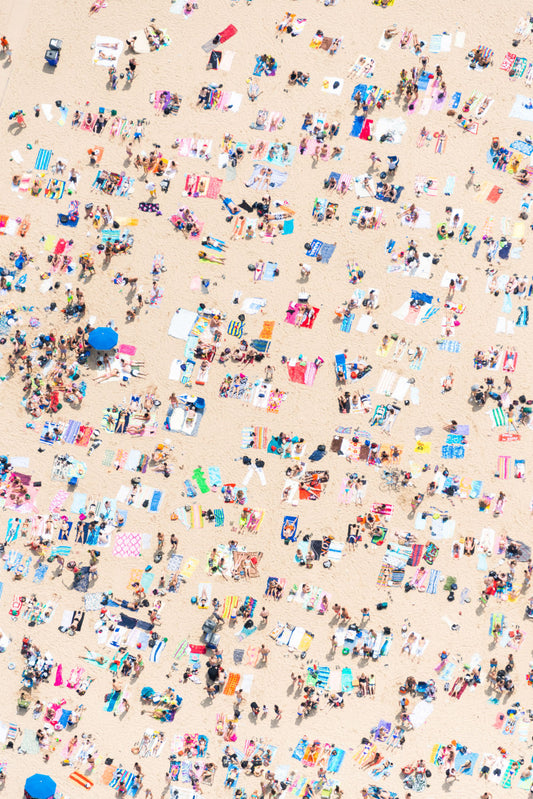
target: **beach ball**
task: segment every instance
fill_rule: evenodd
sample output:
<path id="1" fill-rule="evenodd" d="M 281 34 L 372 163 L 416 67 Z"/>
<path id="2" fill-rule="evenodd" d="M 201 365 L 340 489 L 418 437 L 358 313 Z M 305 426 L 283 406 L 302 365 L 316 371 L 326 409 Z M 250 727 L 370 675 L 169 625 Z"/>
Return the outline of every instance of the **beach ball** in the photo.
<path id="1" fill-rule="evenodd" d="M 192 596 L 190 602 L 191 600 L 191 604 L 193 604 L 193 605 L 197 603 L 197 598 L 196 596 Z"/>

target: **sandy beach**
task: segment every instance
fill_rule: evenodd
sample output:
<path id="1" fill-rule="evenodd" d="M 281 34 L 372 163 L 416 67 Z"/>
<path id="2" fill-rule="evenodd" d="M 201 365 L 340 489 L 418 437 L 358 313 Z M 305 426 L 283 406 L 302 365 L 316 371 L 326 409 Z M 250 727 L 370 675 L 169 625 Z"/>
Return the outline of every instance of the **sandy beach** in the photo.
<path id="1" fill-rule="evenodd" d="M 49 775 L 57 798 L 100 797 L 311 797 L 504 796 L 533 786 L 531 751 L 530 516 L 529 462 L 532 358 L 527 336 L 533 277 L 529 271 L 533 160 L 533 25 L 524 6 L 504 14 L 495 3 L 420 4 L 399 0 L 383 7 L 368 0 L 236 0 L 46 3 L 23 1 L 0 8 L 1 209 L 0 220 L 1 593 L 0 642 L 4 700 L 0 714 L 0 791 L 21 798 L 29 775 Z"/>

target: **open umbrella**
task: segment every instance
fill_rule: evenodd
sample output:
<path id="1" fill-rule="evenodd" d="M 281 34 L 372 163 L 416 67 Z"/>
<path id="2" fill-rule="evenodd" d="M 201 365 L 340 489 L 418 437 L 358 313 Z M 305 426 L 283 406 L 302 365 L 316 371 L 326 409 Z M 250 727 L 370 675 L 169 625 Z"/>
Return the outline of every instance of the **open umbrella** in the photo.
<path id="1" fill-rule="evenodd" d="M 24 799 L 54 799 L 56 788 L 56 784 L 52 778 L 47 775 L 41 774 L 34 774 L 26 780 L 24 791 Z"/>
<path id="2" fill-rule="evenodd" d="M 88 342 L 94 349 L 101 350 L 108 350 L 114 348 L 118 341 L 118 334 L 112 327 L 98 327 L 91 331 L 89 335 Z"/>

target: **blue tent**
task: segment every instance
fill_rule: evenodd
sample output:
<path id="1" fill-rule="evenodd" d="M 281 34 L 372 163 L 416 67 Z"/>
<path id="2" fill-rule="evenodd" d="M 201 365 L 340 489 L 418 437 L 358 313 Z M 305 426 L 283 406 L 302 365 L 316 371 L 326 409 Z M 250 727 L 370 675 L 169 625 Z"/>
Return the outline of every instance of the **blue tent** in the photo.
<path id="1" fill-rule="evenodd" d="M 24 799 L 54 799 L 56 788 L 56 784 L 52 778 L 47 775 L 41 774 L 34 774 L 26 780 L 24 791 Z"/>
<path id="2" fill-rule="evenodd" d="M 110 327 L 98 327 L 91 331 L 89 335 L 88 342 L 94 349 L 101 350 L 109 350 L 116 346 L 118 339 L 118 333 Z"/>

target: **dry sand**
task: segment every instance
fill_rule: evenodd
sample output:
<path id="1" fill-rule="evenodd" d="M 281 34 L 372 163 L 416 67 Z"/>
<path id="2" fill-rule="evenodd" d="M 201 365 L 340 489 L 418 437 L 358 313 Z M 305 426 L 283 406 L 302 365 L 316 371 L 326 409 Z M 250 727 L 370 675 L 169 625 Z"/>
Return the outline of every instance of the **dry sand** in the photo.
<path id="1" fill-rule="evenodd" d="M 224 481 L 240 483 L 245 473 L 240 445 L 242 427 L 258 425 L 304 437 L 308 455 L 320 442 L 328 447 L 338 425 L 368 428 L 369 416 L 339 414 L 332 355 L 346 348 L 350 359 L 366 354 L 374 369 L 362 384 L 377 404 L 375 388 L 384 367 L 416 379 L 421 405 L 403 406 L 389 439 L 375 426 L 373 440 L 403 448 L 402 466 L 444 463 L 453 474 L 483 481 L 488 493 L 507 493 L 504 515 L 480 514 L 477 501 L 426 497 L 421 508 L 445 508 L 456 521 L 456 538 L 477 537 L 485 525 L 527 541 L 530 496 L 526 481 L 496 479 L 498 454 L 526 457 L 529 431 L 521 427 L 521 442 L 500 443 L 487 414 L 468 405 L 470 386 L 486 374 L 472 370 L 473 353 L 496 343 L 519 351 L 512 396 L 526 393 L 532 366 L 526 328 L 516 328 L 513 337 L 494 333 L 503 300 L 485 293 L 486 246 L 472 259 L 473 244 L 439 243 L 434 233 L 447 205 L 465 209 L 465 219 L 476 224 L 475 242 L 490 214 L 498 235 L 503 216 L 512 230 L 524 191 L 508 173 L 492 171 L 485 157 L 493 135 L 508 143 L 531 126 L 507 116 L 516 93 L 528 94 L 523 78 L 513 84 L 500 67 L 522 8 L 504 13 L 497 3 L 419 4 L 403 0 L 384 10 L 363 1 L 326 7 L 320 2 L 202 1 L 189 19 L 169 13 L 169 2 L 109 1 L 108 7 L 89 17 L 89 3 L 27 2 L 0 9 L 0 30 L 12 42 L 13 64 L 0 60 L 0 101 L 5 131 L 11 110 L 25 109 L 27 128 L 5 133 L 0 144 L 3 196 L 1 214 L 32 219 L 24 245 L 31 255 L 26 294 L 3 294 L 2 308 L 32 304 L 43 331 L 68 332 L 62 313 L 44 311 L 52 298 L 63 308 L 66 282 L 78 285 L 79 272 L 57 277 L 62 287 L 42 295 L 39 276 L 48 268 L 40 237 L 51 234 L 73 235 L 75 256 L 97 243 L 96 230 L 82 219 L 75 230 L 56 228 L 56 215 L 68 206 L 67 194 L 59 203 L 10 192 L 12 176 L 32 167 L 38 148 L 49 148 L 81 172 L 77 199 L 99 201 L 90 191 L 94 170 L 88 163 L 87 148 L 103 143 L 102 167 L 138 176 L 119 140 L 71 129 L 73 111 L 101 105 L 129 118 L 150 120 L 138 151 L 158 145 L 179 167 L 168 194 L 158 193 L 161 217 L 136 210 L 148 192 L 140 179 L 131 198 L 109 198 L 114 215 L 138 217 L 132 254 L 114 257 L 110 267 L 81 282 L 89 313 L 103 326 L 113 319 L 123 343 L 133 344 L 149 375 L 132 385 L 139 394 L 154 386 L 161 401 L 157 436 L 140 439 L 104 434 L 104 444 L 88 458 L 85 450 L 60 444 L 38 453 L 41 419 L 27 430 L 18 372 L 1 384 L 3 453 L 30 457 L 29 473 L 42 484 L 36 501 L 41 514 L 62 484 L 49 481 L 54 453 L 72 451 L 89 466 L 79 489 L 91 497 L 112 496 L 133 475 L 102 466 L 103 450 L 135 447 L 147 454 L 169 434 L 174 448 L 172 476 L 167 480 L 150 469 L 142 480 L 166 493 L 158 516 L 130 509 L 126 529 L 149 534 L 154 549 L 157 531 L 179 534 L 179 552 L 199 560 L 197 570 L 176 595 L 167 595 L 160 633 L 170 639 L 158 665 L 150 663 L 129 689 L 131 710 L 121 719 L 103 711 L 103 697 L 112 684 L 109 673 L 85 664 L 94 681 L 82 701 L 87 709 L 75 732 L 93 733 L 98 752 L 93 794 L 104 797 L 113 792 L 99 782 L 106 756 L 130 769 L 136 757 L 130 750 L 152 719 L 140 713 L 139 694 L 145 684 L 161 690 L 171 684 L 184 699 L 174 723 L 161 726 L 168 742 L 159 759 L 143 759 L 144 785 L 157 797 L 164 789 L 170 741 L 175 734 L 198 732 L 209 736 L 209 755 L 219 765 L 214 787 L 203 786 L 204 795 L 223 796 L 222 740 L 215 735 L 215 714 L 231 714 L 231 698 L 222 695 L 209 702 L 201 684 L 179 684 L 186 658 L 169 678 L 173 652 L 183 638 L 196 643 L 206 613 L 189 604 L 199 582 L 210 581 L 203 568 L 211 548 L 234 537 L 231 525 L 239 521 L 236 506 L 225 505 L 226 527 L 188 531 L 169 514 L 183 503 L 184 482 L 197 466 L 219 465 Z M 500 746 L 529 762 L 529 744 L 494 729 L 495 716 L 516 701 L 528 708 L 529 636 L 515 656 L 515 695 L 497 707 L 490 703 L 486 675 L 492 654 L 504 663 L 510 650 L 490 646 L 489 622 L 495 599 L 484 609 L 477 604 L 484 573 L 476 570 L 477 557 L 451 560 L 451 540 L 442 541 L 435 567 L 456 577 L 459 589 L 450 604 L 441 584 L 435 596 L 376 587 L 383 551 L 364 540 L 328 571 L 318 562 L 304 577 L 279 537 L 284 514 L 299 515 L 299 530 L 316 538 L 327 532 L 343 541 L 360 508 L 337 503 L 343 477 L 354 468 L 369 481 L 363 510 L 376 500 L 395 503 L 386 543 L 394 541 L 394 531 L 415 531 L 409 503 L 416 490 L 424 493 L 431 473 L 421 475 L 403 492 L 383 494 L 378 468 L 350 464 L 330 451 L 320 464 L 331 474 L 325 495 L 317 503 L 301 502 L 295 509 L 280 502 L 287 462 L 263 453 L 267 485 L 263 489 L 255 476 L 248 486 L 249 505 L 267 510 L 257 537 L 239 536 L 240 543 L 263 552 L 259 578 L 242 585 L 213 578 L 213 597 L 252 594 L 261 605 L 268 575 L 319 584 L 358 621 L 361 607 L 371 607 L 370 628 L 391 627 L 394 638 L 388 657 L 371 662 L 330 654 L 333 614 L 320 616 L 295 603 L 265 601 L 271 613 L 266 632 L 253 635 L 253 643 L 270 643 L 268 668 L 257 667 L 238 727 L 237 747 L 258 736 L 278 747 L 273 767 L 284 764 L 312 778 L 289 754 L 302 735 L 340 745 L 348 751 L 337 779 L 348 797 L 373 783 L 404 796 L 399 768 L 423 757 L 433 772 L 426 794 L 480 795 L 486 787 L 476 774 L 446 786 L 443 772 L 429 762 L 433 745 L 456 739 L 475 753 L 494 752 Z M 230 229 L 218 200 L 181 198 L 186 173 L 202 172 L 205 163 L 177 156 L 169 147 L 177 136 L 213 138 L 213 155 L 204 172 L 224 178 L 217 165 L 219 147 L 226 132 L 251 145 L 261 134 L 248 128 L 260 107 L 284 112 L 284 129 L 263 138 L 298 144 L 304 112 L 323 111 L 342 125 L 335 143 L 344 147 L 343 160 L 317 164 L 297 153 L 285 185 L 271 194 L 295 208 L 295 233 L 268 244 L 259 238 L 231 243 L 224 267 L 198 263 L 199 242 L 173 230 L 167 218 L 185 201 L 205 222 L 204 232 L 229 240 Z M 166 336 L 170 318 L 178 307 L 195 310 L 201 300 L 226 312 L 228 321 L 241 311 L 231 303 L 234 291 L 267 300 L 264 313 L 246 317 L 246 340 L 258 336 L 264 320 L 276 320 L 269 361 L 275 368 L 274 386 L 289 392 L 278 416 L 217 394 L 223 376 L 241 367 L 213 363 L 208 384 L 197 392 L 206 399 L 206 411 L 197 439 L 162 430 L 168 395 L 184 387 L 168 380 L 170 361 L 183 355 L 183 343 Z M 409 115 L 392 100 L 371 118 L 403 116 L 408 130 L 399 146 L 350 138 L 353 78 L 345 77 L 361 53 L 376 58 L 373 82 L 394 92 L 400 70 L 419 64 L 412 52 L 401 50 L 396 36 L 388 53 L 376 47 L 384 26 L 412 27 L 423 41 L 435 32 L 465 30 L 465 46 L 429 58 L 430 70 L 440 63 L 449 92 L 489 94 L 495 100 L 476 136 L 464 132 L 443 111 Z M 355 192 L 339 199 L 338 219 L 315 225 L 310 212 L 331 170 L 357 175 L 367 171 L 371 150 L 401 157 L 396 182 L 406 187 L 401 201 L 414 202 L 413 177 L 421 174 L 438 180 L 438 196 L 420 198 L 420 207 L 431 211 L 431 228 L 413 231 L 398 224 L 399 205 L 384 204 L 387 225 L 374 232 L 349 225 Z M 437 678 L 437 702 L 427 724 L 407 735 L 403 750 L 391 750 L 392 776 L 378 783 L 353 762 L 352 754 L 381 718 L 393 722 L 398 710 L 398 688 L 408 674 L 431 680 L 442 649 L 467 664 L 475 652 L 481 656 L 483 684 L 454 700 Z M 86 647 L 97 648 L 93 627 L 97 614 L 87 614 L 82 632 L 68 639 L 57 630 L 63 610 L 81 608 L 82 594 L 70 591 L 69 574 L 53 579 L 51 568 L 40 587 L 23 580 L 20 593 L 36 591 L 40 599 L 59 595 L 59 605 L 50 624 L 31 629 L 7 617 L 13 591 L 11 574 L 5 573 L 0 625 L 13 640 L 3 657 L 4 699 L 0 720 L 35 730 L 43 721 L 16 714 L 23 634 L 54 656 L 67 675 Z M 315 663 L 341 669 L 348 661 L 354 673 L 375 674 L 376 697 L 347 696 L 344 710 L 321 708 L 317 714 L 298 722 L 289 673 Z M 416 290 L 429 292 L 443 304 L 447 295 L 439 280 L 447 268 L 469 278 L 457 335 L 462 351 L 456 355 L 437 350 L 442 312 L 418 327 L 409 326 L 390 315 Z M 96 34 L 124 39 L 154 17 L 173 42 L 156 53 L 138 55 L 135 82 L 110 92 L 105 68 L 90 63 Z M 354 259 L 365 272 L 362 289 L 379 288 L 378 331 L 342 333 L 333 311 L 350 297 L 346 260 Z M 68 798 L 84 793 L 67 778 L 72 769 L 61 765 L 63 746 L 72 734 L 64 731 L 46 766 L 40 756 L 3 752 L 7 767 L 6 797 L 20 797 L 25 777 L 36 770 L 50 773 Z M 314 264 L 305 288 L 321 312 L 311 331 L 284 324 L 287 303 L 298 296 L 304 243 L 315 237 L 338 244 L 330 264 Z M 116 271 L 137 276 L 145 297 L 150 290 L 150 268 L 154 254 L 163 253 L 167 269 L 160 282 L 165 294 L 159 307 L 146 308 L 133 324 L 125 324 L 126 291 L 112 283 Z M 412 236 L 422 252 L 443 252 L 431 281 L 388 275 L 385 246 L 390 237 L 403 247 Z M 82 370 L 89 386 L 83 406 L 65 415 L 99 427 L 104 409 L 132 393 L 118 382 L 95 384 L 93 364 Z M 143 551 L 143 561 L 116 559 L 104 548 L 95 589 L 126 596 L 130 569 L 151 563 L 151 550 Z M 383 335 L 396 333 L 429 350 L 419 373 L 375 354 Z M 204 73 L 207 55 L 199 45 L 232 21 L 239 33 L 221 48 L 236 51 L 231 72 Z M 316 635 L 305 662 L 266 636 L 277 619 L 306 627 Z M 197 92 L 210 79 L 244 95 L 239 114 L 199 110 Z M 450 418 L 471 426 L 465 460 L 442 462 L 439 453 Z M 279 356 L 325 359 L 312 387 L 290 383 Z M 245 94 L 255 55 L 265 52 L 278 59 L 277 77 L 260 77 L 261 97 L 252 105 Z M 178 116 L 156 116 L 148 100 L 151 91 L 169 88 L 184 97 Z M 244 187 L 254 161 L 247 152 L 234 180 L 221 189 L 235 201 L 259 199 L 260 194 Z M 476 165 L 476 181 L 501 185 L 505 192 L 496 207 L 482 201 L 467 182 L 469 166 Z M 404 620 L 429 641 L 423 657 L 414 660 L 401 653 Z M 288 9 L 309 20 L 298 38 L 276 37 L 275 25 Z M 445 155 L 415 146 L 422 126 L 449 134 Z M 247 265 L 261 258 L 278 261 L 280 274 L 273 282 L 254 283 Z M 317 29 L 345 37 L 335 57 L 308 47 Z M 495 49 L 493 67 L 471 71 L 464 56 L 480 43 Z M 45 703 L 66 696 L 68 708 L 78 703 L 78 696 L 49 682 L 33 693 Z M 527 592 L 500 607 L 509 625 L 522 624 Z M 64 40 L 57 70 L 43 69 L 43 53 L 51 36 Z M 220 634 L 225 665 L 232 672 L 236 637 L 226 622 Z M 431 425 L 431 452 L 415 455 L 414 427 Z M 525 272 L 530 244 L 527 238 L 520 261 L 502 262 L 500 273 Z M 309 87 L 287 87 L 287 75 L 293 67 L 312 74 Z M 345 79 L 340 97 L 320 91 L 325 75 Z M 253 723 L 247 712 L 252 699 L 271 708 L 267 718 Z M 188 288 L 197 275 L 212 279 L 208 298 Z M 5 236 L 0 242 L 3 263 L 22 240 Z M 53 104 L 54 121 L 32 115 L 34 104 Z M 455 380 L 452 392 L 442 395 L 439 382 L 452 369 Z M 58 126 L 57 99 L 70 109 L 65 126 Z M 453 198 L 442 195 L 446 177 L 457 176 Z M 86 547 L 74 545 L 71 558 L 87 562 Z M 240 783 L 251 795 L 259 780 L 245 776 Z M 24 156 L 22 168 L 9 159 L 14 147 Z M 472 603 L 460 605 L 459 594 L 469 586 Z M 274 702 L 284 710 L 281 722 L 272 722 Z M 19 326 L 34 337 L 24 311 Z M 262 377 L 264 364 L 242 370 Z M 441 617 L 447 616 L 461 628 L 453 633 Z M 222 507 L 221 494 L 211 494 L 211 507 Z M 492 781 L 489 790 L 495 797 L 505 791 Z M 516 50 L 529 59 L 529 40 Z M 519 301 L 514 297 L 511 319 L 516 322 Z M 388 609 L 379 613 L 375 604 L 388 599 Z M 496 386 L 504 384 L 501 368 L 494 376 Z M 488 567 L 504 568 L 496 554 Z M 123 71 L 129 56 L 122 53 L 118 71 Z M 3 351 L 3 372 L 7 374 L 7 345 Z M 162 570 L 154 565 L 155 586 Z"/>

